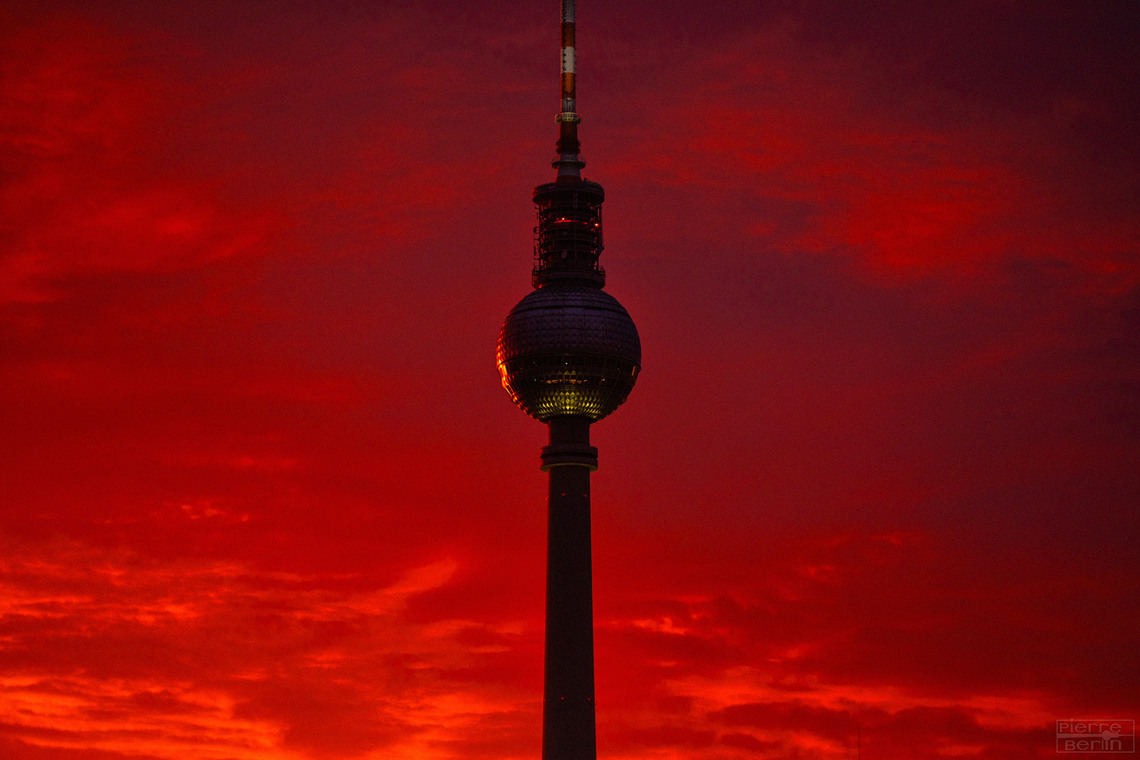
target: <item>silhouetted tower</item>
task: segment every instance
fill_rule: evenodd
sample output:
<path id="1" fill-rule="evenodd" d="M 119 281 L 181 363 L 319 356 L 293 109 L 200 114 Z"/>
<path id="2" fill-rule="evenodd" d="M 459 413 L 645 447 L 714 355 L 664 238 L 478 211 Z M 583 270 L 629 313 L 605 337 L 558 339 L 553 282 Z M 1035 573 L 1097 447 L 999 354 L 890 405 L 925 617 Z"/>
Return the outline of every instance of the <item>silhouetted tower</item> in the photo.
<path id="1" fill-rule="evenodd" d="M 542 760 L 592 760 L 596 759 L 589 473 L 597 468 L 597 449 L 589 444 L 589 425 L 609 414 L 625 401 L 640 372 L 641 354 L 639 337 L 632 319 L 618 301 L 603 291 L 606 276 L 598 260 L 603 247 L 601 208 L 605 193 L 599 184 L 582 179 L 574 78 L 574 0 L 562 0 L 562 109 L 558 115 L 559 135 L 553 166 L 557 171 L 555 181 L 535 187 L 533 198 L 537 211 L 531 292 L 512 309 L 501 328 L 497 346 L 497 363 L 503 386 L 523 412 L 549 425 L 550 444 L 541 450 L 542 468 L 549 476 L 546 623 Z"/>

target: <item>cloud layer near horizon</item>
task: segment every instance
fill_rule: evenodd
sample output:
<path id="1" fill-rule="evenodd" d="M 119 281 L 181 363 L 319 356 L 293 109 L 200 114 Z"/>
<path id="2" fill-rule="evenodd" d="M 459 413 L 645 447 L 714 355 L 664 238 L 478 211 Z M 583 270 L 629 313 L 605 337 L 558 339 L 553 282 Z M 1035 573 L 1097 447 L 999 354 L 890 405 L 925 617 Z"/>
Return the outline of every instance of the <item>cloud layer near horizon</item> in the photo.
<path id="1" fill-rule="evenodd" d="M 409 4 L 244 8 L 21 3 L 3 13 L 0 365 L 5 435 L 0 440 L 0 754 L 19 760 L 414 758 L 532 757 L 539 747 L 544 532 L 541 427 L 509 407 L 491 357 L 499 320 L 528 287 L 532 186 L 549 178 L 553 13 L 519 2 L 488 11 Z M 825 14 L 779 4 L 727 3 L 719 15 L 666 2 L 654 11 L 615 2 L 580 10 L 581 99 L 588 175 L 605 185 L 608 288 L 628 307 L 642 333 L 646 368 L 628 405 L 593 431 L 603 459 L 594 484 L 599 754 L 608 758 L 849 758 L 858 730 L 868 757 L 1052 757 L 1054 720 L 1076 715 L 1135 718 L 1140 386 L 1140 165 L 1131 131 L 1140 113 L 1128 7 L 970 5 Z"/>

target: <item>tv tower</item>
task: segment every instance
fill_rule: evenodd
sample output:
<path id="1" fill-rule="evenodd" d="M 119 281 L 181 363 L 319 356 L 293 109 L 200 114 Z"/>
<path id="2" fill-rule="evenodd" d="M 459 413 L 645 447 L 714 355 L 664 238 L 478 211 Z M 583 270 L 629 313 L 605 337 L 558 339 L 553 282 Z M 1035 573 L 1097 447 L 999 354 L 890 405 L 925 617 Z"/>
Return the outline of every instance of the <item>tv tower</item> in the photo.
<path id="1" fill-rule="evenodd" d="M 616 299 L 604 292 L 605 273 L 598 260 L 603 247 L 601 208 L 605 193 L 599 184 L 583 179 L 575 98 L 575 29 L 574 0 L 562 0 L 561 43 L 561 110 L 557 117 L 559 137 L 552 165 L 556 170 L 555 181 L 537 186 L 532 194 L 537 211 L 531 291 L 510 311 L 502 326 L 497 345 L 497 363 L 503 386 L 523 412 L 548 425 L 550 443 L 541 450 L 541 468 L 549 477 L 543 728 L 542 760 L 596 760 L 590 514 L 590 472 L 597 469 L 597 449 L 589 444 L 590 425 L 609 414 L 627 399 L 641 368 L 640 339 L 632 319 Z"/>

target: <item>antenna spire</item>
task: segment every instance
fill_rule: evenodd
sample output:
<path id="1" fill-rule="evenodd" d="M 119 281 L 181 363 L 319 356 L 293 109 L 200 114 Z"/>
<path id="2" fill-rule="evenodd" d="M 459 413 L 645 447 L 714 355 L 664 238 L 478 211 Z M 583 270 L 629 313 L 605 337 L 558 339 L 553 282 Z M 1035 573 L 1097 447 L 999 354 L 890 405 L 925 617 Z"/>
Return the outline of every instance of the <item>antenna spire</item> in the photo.
<path id="1" fill-rule="evenodd" d="M 586 164 L 579 155 L 580 147 L 577 134 L 577 125 L 581 119 L 576 111 L 575 76 L 575 23 L 574 0 L 562 0 L 561 43 L 561 111 L 556 118 L 559 125 L 559 139 L 557 145 L 557 154 L 551 165 L 557 169 L 557 180 L 575 181 L 581 179 L 580 169 Z"/>

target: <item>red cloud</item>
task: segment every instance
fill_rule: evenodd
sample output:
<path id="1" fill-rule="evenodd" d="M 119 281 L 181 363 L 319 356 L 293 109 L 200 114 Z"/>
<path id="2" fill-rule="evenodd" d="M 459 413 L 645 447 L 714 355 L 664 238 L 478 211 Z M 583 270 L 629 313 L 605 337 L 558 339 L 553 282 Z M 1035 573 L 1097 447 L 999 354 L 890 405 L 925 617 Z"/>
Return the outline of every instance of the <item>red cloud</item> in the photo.
<path id="1" fill-rule="evenodd" d="M 233 563 L 188 561 L 176 567 L 123 553 L 102 553 L 57 543 L 51 568 L 35 559 L 45 547 L 7 551 L 4 572 L 10 586 L 3 614 L 6 641 L 0 717 L 17 757 L 38 756 L 28 748 L 97 749 L 107 753 L 210 756 L 268 758 L 295 753 L 351 757 L 378 749 L 393 757 L 421 757 L 425 747 L 480 729 L 482 721 L 512 718 L 521 699 L 515 687 L 480 678 L 477 686 L 449 675 L 458 668 L 478 666 L 484 656 L 479 647 L 457 646 L 459 633 L 483 628 L 484 624 L 450 619 L 412 625 L 402 617 L 408 599 L 447 582 L 456 567 L 448 561 L 410 571 L 387 588 L 357 589 L 336 578 L 309 578 L 281 573 L 261 573 Z M 490 627 L 483 638 L 498 636 Z"/>
<path id="2" fill-rule="evenodd" d="M 217 184 L 196 176 L 168 174 L 170 121 L 185 118 L 191 107 L 155 61 L 139 63 L 143 41 L 118 35 L 92 23 L 59 20 L 36 26 L 16 26 L 8 31 L 5 47 L 8 68 L 0 94 L 10 106 L 1 136 L 8 177 L 0 193 L 9 228 L 0 265 L 0 297 L 7 301 L 35 301 L 51 298 L 58 279 L 106 271 L 174 271 L 242 254 L 259 253 L 270 236 L 265 211 L 237 208 L 217 201 Z"/>
<path id="3" fill-rule="evenodd" d="M 839 53 L 798 45 L 793 25 L 740 34 L 712 54 L 677 63 L 671 70 L 671 98 L 636 100 L 639 121 L 660 126 L 670 149 L 662 156 L 652 133 L 623 134 L 610 151 L 624 159 L 614 170 L 652 198 L 653 217 L 636 220 L 634 244 L 694 235 L 693 217 L 718 220 L 701 227 L 702 240 L 722 247 L 750 233 L 764 251 L 793 255 L 814 252 L 851 258 L 885 278 L 978 277 L 1011 259 L 1056 260 L 1074 263 L 1084 272 L 1103 273 L 1100 286 L 1118 291 L 1140 281 L 1136 247 L 1140 218 L 1124 196 L 1123 166 L 1095 166 L 1069 138 L 1073 125 L 1061 119 L 1028 120 L 1022 112 L 980 108 L 960 95 L 850 51 Z M 1086 129 L 1096 129 L 1114 105 L 1072 116 Z M 625 113 L 631 106 L 614 101 L 606 107 Z M 1093 194 L 1101 195 L 1098 208 L 1088 206 Z"/>

